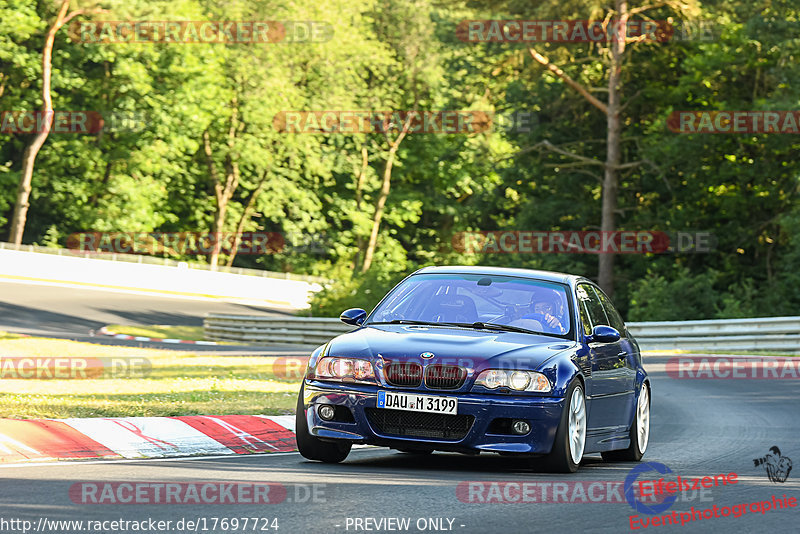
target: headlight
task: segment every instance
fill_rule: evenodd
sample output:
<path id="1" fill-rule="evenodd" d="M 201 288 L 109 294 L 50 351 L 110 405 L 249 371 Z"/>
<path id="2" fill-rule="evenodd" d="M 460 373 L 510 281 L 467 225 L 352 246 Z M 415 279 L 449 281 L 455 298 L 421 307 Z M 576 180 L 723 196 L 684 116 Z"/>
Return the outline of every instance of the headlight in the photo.
<path id="1" fill-rule="evenodd" d="M 475 384 L 490 389 L 495 389 L 503 387 L 518 391 L 541 392 L 546 393 L 551 391 L 552 387 L 547 377 L 540 373 L 520 370 L 499 370 L 491 369 L 482 371 L 476 380 Z"/>
<path id="2" fill-rule="evenodd" d="M 521 391 L 526 389 L 529 384 L 530 384 L 531 380 L 530 376 L 527 373 L 519 371 L 515 371 L 510 374 L 508 381 L 509 385 L 512 389 Z"/>
<path id="3" fill-rule="evenodd" d="M 375 378 L 373 366 L 369 361 L 360 359 L 328 357 L 324 357 L 319 360 L 315 368 L 308 376 L 309 379 L 315 379 L 337 381 L 362 382 L 375 383 Z"/>

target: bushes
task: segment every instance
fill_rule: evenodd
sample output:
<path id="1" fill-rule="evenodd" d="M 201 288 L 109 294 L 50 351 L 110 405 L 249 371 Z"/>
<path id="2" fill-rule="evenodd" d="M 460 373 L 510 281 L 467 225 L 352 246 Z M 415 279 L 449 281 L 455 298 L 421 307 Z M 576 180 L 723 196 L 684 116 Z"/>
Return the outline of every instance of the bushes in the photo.
<path id="1" fill-rule="evenodd" d="M 355 273 L 351 270 L 338 270 L 337 276 L 333 277 L 334 283 L 312 297 L 310 315 L 317 317 L 338 317 L 340 313 L 346 309 L 356 307 L 371 311 L 389 290 L 407 274 L 400 272 L 386 272 L 373 268 L 365 274 Z"/>
<path id="2" fill-rule="evenodd" d="M 668 280 L 665 276 L 651 272 L 644 278 L 632 285 L 630 305 L 628 317 L 628 321 L 669 321 L 738 318 L 791 314 L 791 311 L 775 305 L 773 297 L 778 288 L 759 291 L 751 278 L 732 285 L 727 283 L 719 271 L 711 270 L 698 274 L 691 274 L 688 268 L 682 267 L 677 269 L 673 278 Z"/>
<path id="3" fill-rule="evenodd" d="M 416 269 L 410 265 L 406 257 L 406 252 L 400 243 L 387 236 L 382 236 L 375 254 L 372 266 L 365 274 L 354 267 L 355 260 L 346 257 L 337 262 L 325 276 L 333 281 L 330 285 L 312 297 L 310 310 L 305 313 L 319 317 L 338 317 L 340 313 L 346 309 L 356 307 L 371 311 L 389 290 L 408 274 Z"/>
<path id="4" fill-rule="evenodd" d="M 708 319 L 715 317 L 720 297 L 713 287 L 719 278 L 719 272 L 710 271 L 693 276 L 686 267 L 678 268 L 673 279 L 669 280 L 664 276 L 651 272 L 644 278 L 632 284 L 630 304 L 627 320 L 632 321 L 679 320 Z"/>

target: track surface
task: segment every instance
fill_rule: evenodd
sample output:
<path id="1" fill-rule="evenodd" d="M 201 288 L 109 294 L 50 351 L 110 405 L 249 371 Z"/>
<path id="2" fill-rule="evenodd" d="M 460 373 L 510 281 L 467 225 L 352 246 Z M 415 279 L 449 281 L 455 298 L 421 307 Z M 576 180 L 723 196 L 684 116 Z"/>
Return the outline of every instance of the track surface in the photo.
<path id="1" fill-rule="evenodd" d="M 533 473 L 521 459 L 488 455 L 476 457 L 437 453 L 429 457 L 414 457 L 383 449 L 367 448 L 353 451 L 345 463 L 331 466 L 306 461 L 295 453 L 257 456 L 156 461 L 74 463 L 34 466 L 11 466 L 0 469 L 0 519 L 21 518 L 37 523 L 42 516 L 51 519 L 124 519 L 128 520 L 230 517 L 275 517 L 283 533 L 368 532 L 348 525 L 347 518 L 411 518 L 410 532 L 417 532 L 416 521 L 420 518 L 450 518 L 453 532 L 473 533 L 582 532 L 630 532 L 629 517 L 635 513 L 628 504 L 544 504 L 536 503 L 490 504 L 463 503 L 456 497 L 456 488 L 461 481 L 623 481 L 634 464 L 609 464 L 591 456 L 574 476 Z M 800 463 L 800 413 L 796 380 L 675 380 L 666 376 L 663 365 L 669 356 L 650 356 L 645 363 L 653 381 L 652 433 L 645 460 L 664 463 L 682 477 L 738 473 L 738 483 L 675 503 L 674 511 L 727 506 L 771 499 L 772 495 L 800 498 L 800 469 L 798 465 L 784 484 L 770 482 L 763 469 L 754 467 L 753 459 L 764 455 L 773 444 L 781 448 L 782 454 Z M 69 500 L 68 489 L 74 483 L 88 481 L 175 482 L 239 481 L 280 483 L 287 487 L 287 499 L 279 504 L 259 505 L 78 505 Z M 796 532 L 799 508 L 705 520 L 685 526 L 649 527 L 646 532 Z M 299 502 L 313 483 L 319 485 L 316 502 Z"/>
<path id="2" fill-rule="evenodd" d="M 197 352 L 201 351 L 234 354 L 256 354 L 287 353 L 275 347 L 214 346 L 147 343 L 94 336 L 92 332 L 108 324 L 154 325 L 158 324 L 181 325 L 202 325 L 204 314 L 209 313 L 224 313 L 284 315 L 289 312 L 271 308 L 209 300 L 186 299 L 88 289 L 18 283 L 0 280 L 0 330 L 33 335 L 71 339 L 79 341 L 123 346 L 159 348 Z"/>

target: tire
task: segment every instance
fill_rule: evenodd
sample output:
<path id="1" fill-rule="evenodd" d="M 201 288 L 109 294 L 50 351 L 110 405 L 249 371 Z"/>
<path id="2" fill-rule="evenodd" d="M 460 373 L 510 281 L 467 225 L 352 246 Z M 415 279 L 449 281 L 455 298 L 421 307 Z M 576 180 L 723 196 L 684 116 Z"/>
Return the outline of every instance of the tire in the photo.
<path id="1" fill-rule="evenodd" d="M 587 415 L 583 385 L 577 378 L 570 383 L 565 396 L 565 403 L 551 452 L 544 457 L 534 460 L 534 465 L 551 472 L 566 473 L 573 473 L 577 471 L 584 454 L 586 433 Z"/>
<path id="2" fill-rule="evenodd" d="M 338 442 L 330 442 L 324 441 L 310 434 L 305 413 L 304 400 L 304 386 L 302 386 L 298 397 L 296 416 L 296 440 L 300 454 L 307 459 L 319 461 L 326 463 L 339 463 L 346 459 L 352 447 L 352 443 L 346 441 Z"/>
<path id="3" fill-rule="evenodd" d="M 650 401 L 650 393 L 647 384 L 643 383 L 637 401 L 634 417 L 629 434 L 630 444 L 628 448 L 619 450 L 608 451 L 600 453 L 605 461 L 640 461 L 646 451 L 649 440 L 649 423 Z"/>

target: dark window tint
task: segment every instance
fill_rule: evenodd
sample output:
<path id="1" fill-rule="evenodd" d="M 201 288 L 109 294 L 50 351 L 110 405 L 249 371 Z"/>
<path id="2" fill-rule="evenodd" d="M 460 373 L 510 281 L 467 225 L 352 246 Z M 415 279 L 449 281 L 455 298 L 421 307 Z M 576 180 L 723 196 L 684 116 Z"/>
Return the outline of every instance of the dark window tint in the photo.
<path id="1" fill-rule="evenodd" d="M 583 288 L 579 287 L 577 290 L 578 300 L 578 304 L 577 304 L 580 316 L 580 320 L 583 330 L 586 335 L 590 335 L 592 331 L 592 325 L 587 312 L 586 305 L 585 301 L 588 296 Z"/>
<path id="2" fill-rule="evenodd" d="M 589 318 L 592 327 L 600 325 L 610 325 L 603 308 L 602 303 L 591 285 L 585 284 L 580 284 L 576 292 L 578 300 L 585 308 Z"/>
<path id="3" fill-rule="evenodd" d="M 596 287 L 595 290 L 601 301 L 611 326 L 617 330 L 624 338 L 625 335 L 625 326 L 621 316 L 614 306 L 608 296 Z"/>

